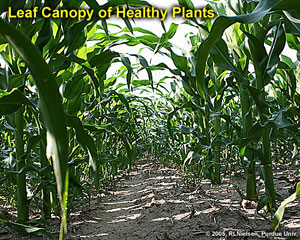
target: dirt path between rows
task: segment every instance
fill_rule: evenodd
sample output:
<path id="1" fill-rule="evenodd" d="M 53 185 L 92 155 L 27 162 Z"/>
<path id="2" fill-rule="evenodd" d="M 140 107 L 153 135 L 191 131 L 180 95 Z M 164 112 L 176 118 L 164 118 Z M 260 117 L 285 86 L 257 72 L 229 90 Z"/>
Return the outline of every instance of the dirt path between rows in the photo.
<path id="1" fill-rule="evenodd" d="M 300 234 L 300 214 L 299 201 L 293 204 L 286 211 L 285 219 L 279 232 L 276 237 L 272 237 L 270 230 L 271 223 L 255 215 L 255 204 L 244 207 L 238 194 L 234 189 L 231 182 L 226 181 L 220 186 L 212 185 L 207 181 L 203 181 L 198 189 L 188 188 L 182 182 L 182 176 L 179 170 L 158 164 L 154 164 L 143 160 L 137 165 L 137 169 L 131 172 L 129 178 L 120 181 L 110 195 L 103 198 L 101 203 L 92 199 L 91 208 L 85 208 L 78 212 L 71 214 L 69 224 L 69 239 L 137 240 L 179 240 L 202 239 L 287 239 L 278 236 Z M 244 180 L 237 178 L 234 183 L 240 187 Z M 289 191 L 282 182 L 281 186 L 282 191 Z"/>

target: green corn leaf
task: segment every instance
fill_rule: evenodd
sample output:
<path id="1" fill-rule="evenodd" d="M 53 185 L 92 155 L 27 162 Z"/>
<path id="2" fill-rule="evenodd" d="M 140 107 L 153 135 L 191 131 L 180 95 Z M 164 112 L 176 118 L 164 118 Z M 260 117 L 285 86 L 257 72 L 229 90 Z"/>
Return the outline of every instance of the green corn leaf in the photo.
<path id="1" fill-rule="evenodd" d="M 132 114 L 132 110 L 131 109 L 128 101 L 124 95 L 116 92 L 114 91 L 111 92 L 115 94 L 116 94 L 120 100 L 125 106 L 127 110 L 130 115 Z"/>
<path id="2" fill-rule="evenodd" d="M 5 11 L 7 11 L 8 7 L 12 5 L 11 4 L 12 0 L 7 0 L 9 1 L 1 1 L 0 4 L 0 14 L 1 14 Z"/>
<path id="3" fill-rule="evenodd" d="M 172 139 L 173 138 L 174 138 L 173 130 L 171 122 L 171 120 L 176 113 L 178 111 L 185 108 L 193 108 L 196 106 L 191 102 L 187 102 L 176 108 L 171 112 L 168 114 L 167 123 L 167 128 L 169 133 Z"/>
<path id="4" fill-rule="evenodd" d="M 81 47 L 85 42 L 87 37 L 84 31 L 84 29 L 89 22 L 85 20 L 84 20 L 74 24 L 69 30 L 67 33 L 66 38 L 68 42 L 68 50 L 70 53 L 75 50 Z"/>
<path id="5" fill-rule="evenodd" d="M 178 0 L 178 2 L 180 5 L 189 9 L 194 9 L 195 8 L 193 2 L 190 0 Z"/>
<path id="6" fill-rule="evenodd" d="M 110 39 L 110 35 L 108 29 L 108 25 L 106 19 L 101 19 L 102 26 L 106 34 L 108 39 Z"/>
<path id="7" fill-rule="evenodd" d="M 6 92 L 2 90 L 0 90 L 0 115 L 5 115 L 13 113 L 17 111 L 22 105 L 26 105 L 33 106 L 33 105 L 19 90 L 15 89 L 14 90 L 10 92 Z"/>
<path id="8" fill-rule="evenodd" d="M 17 88 L 22 86 L 22 84 L 23 86 L 26 78 L 27 78 L 28 74 L 13 74 L 15 75 L 10 75 L 9 78 L 7 89 L 9 91 L 10 91 L 14 88 Z"/>
<path id="9" fill-rule="evenodd" d="M 277 64 L 280 60 L 280 55 L 282 52 L 285 46 L 286 40 L 285 33 L 281 22 L 276 29 L 275 37 L 274 41 L 273 41 L 269 56 L 269 58 L 267 62 L 267 67 L 265 71 L 265 72 L 270 69 Z"/>
<path id="10" fill-rule="evenodd" d="M 284 22 L 286 33 L 288 33 L 292 34 L 297 35 L 299 36 L 300 34 L 300 24 L 296 23 L 292 21 L 286 17 L 284 17 Z"/>
<path id="11" fill-rule="evenodd" d="M 133 163 L 134 159 L 134 155 L 133 148 L 132 144 L 131 144 L 126 136 L 126 135 L 123 134 L 114 127 L 112 129 L 113 133 L 114 132 L 119 136 L 123 143 L 127 153 L 127 158 L 129 161 L 130 165 Z"/>
<path id="12" fill-rule="evenodd" d="M 172 90 L 175 95 L 176 93 L 176 82 L 174 81 L 170 83 L 171 87 Z"/>
<path id="13" fill-rule="evenodd" d="M 51 7 L 53 9 L 54 9 L 58 6 L 61 1 L 62 0 L 46 0 L 45 3 L 45 5 Z"/>
<path id="14" fill-rule="evenodd" d="M 171 57 L 175 66 L 180 70 L 187 74 L 189 71 L 188 63 L 187 58 L 183 56 L 179 56 L 172 51 L 171 52 Z"/>
<path id="15" fill-rule="evenodd" d="M 86 74 L 80 74 L 75 76 L 69 81 L 68 81 L 64 89 L 63 96 L 69 100 L 76 98 L 78 98 L 81 94 L 82 91 L 85 84 L 84 80 L 83 79 L 85 75 Z"/>
<path id="16" fill-rule="evenodd" d="M 267 68 L 268 60 L 268 55 L 264 46 L 264 45 L 258 38 L 251 34 L 246 32 L 243 33 L 248 37 L 249 41 L 248 40 L 252 59 L 254 65 L 255 71 L 257 78 L 263 78 L 265 72 Z M 264 82 L 265 84 L 267 83 L 265 82 Z"/>
<path id="17" fill-rule="evenodd" d="M 296 12 L 295 15 L 297 16 L 292 16 L 292 14 L 288 13 L 290 12 L 284 11 L 285 16 L 292 22 L 298 24 L 300 24 L 300 20 L 298 19 L 299 17 L 299 13 Z"/>
<path id="18" fill-rule="evenodd" d="M 17 1 L 12 1 L 11 5 L 10 5 L 14 11 L 15 10 L 16 10 L 24 8 L 26 3 L 26 0 L 21 0 L 19 1 L 15 2 Z"/>
<path id="19" fill-rule="evenodd" d="M 167 31 L 169 32 L 164 33 L 160 39 L 160 40 L 156 48 L 155 53 L 156 53 L 167 44 L 167 43 L 175 34 L 178 28 L 178 24 L 172 23 L 169 30 Z"/>
<path id="20" fill-rule="evenodd" d="M 131 66 L 131 63 L 129 58 L 125 56 L 121 56 L 121 60 L 123 64 L 124 64 L 127 69 L 127 74 L 126 76 L 128 89 L 130 90 L 131 77 L 132 77 L 133 70 Z"/>
<path id="21" fill-rule="evenodd" d="M 230 58 L 228 51 L 228 48 L 224 40 L 222 39 L 220 39 L 212 49 L 211 48 L 210 55 L 217 66 L 221 67 L 224 69 L 229 70 L 233 72 L 238 72 L 238 71 L 235 67 L 231 59 Z"/>
<path id="22" fill-rule="evenodd" d="M 286 2 L 288 1 L 276 0 L 261 0 L 253 12 L 249 14 L 230 17 L 226 16 L 221 16 L 216 19 L 212 27 L 208 37 L 198 48 L 196 59 L 197 57 L 196 70 L 197 75 L 196 79 L 198 91 L 201 97 L 205 100 L 205 74 L 206 64 L 209 53 L 212 48 L 219 40 L 223 34 L 226 29 L 233 24 L 238 22 L 248 24 L 257 22 L 272 11 L 272 9 L 276 6 L 276 10 L 282 9 L 284 6 L 286 4 L 292 5 Z M 297 5 L 298 0 L 290 1 L 295 5 Z M 276 4 L 285 2 L 285 4 L 275 5 Z"/>
<path id="23" fill-rule="evenodd" d="M 265 196 L 263 197 L 262 197 L 259 199 L 256 211 L 258 212 L 264 208 L 266 206 L 267 202 L 267 197 Z"/>
<path id="24" fill-rule="evenodd" d="M 278 2 L 273 8 L 273 10 L 283 10 L 287 11 L 291 10 L 300 11 L 300 2 L 297 0 L 282 0 Z"/>
<path id="25" fill-rule="evenodd" d="M 65 103 L 67 104 L 66 111 L 68 114 L 75 115 L 78 113 L 82 105 L 82 98 L 80 97 L 75 97 Z"/>
<path id="26" fill-rule="evenodd" d="M 277 210 L 273 218 L 272 223 L 272 227 L 273 231 L 276 231 L 278 228 L 280 223 L 283 218 L 283 217 L 285 210 L 286 206 L 290 203 L 296 200 L 300 195 L 300 182 L 299 182 L 296 187 L 296 192 L 289 197 L 283 201 Z"/>
<path id="27" fill-rule="evenodd" d="M 96 190 L 99 191 L 99 182 L 98 163 L 98 159 L 97 150 L 93 139 L 84 128 L 79 118 L 75 116 L 67 115 L 67 122 L 70 127 L 74 128 L 76 133 L 76 137 L 79 143 L 84 146 L 88 150 L 89 156 L 89 166 L 91 167 L 94 174 L 94 182 Z"/>
<path id="28" fill-rule="evenodd" d="M 83 2 L 83 0 L 73 1 L 65 1 L 63 0 L 63 6 L 67 9 L 78 9 Z"/>
<path id="29" fill-rule="evenodd" d="M 268 105 L 265 101 L 264 96 L 265 93 L 263 92 L 265 91 L 259 90 L 257 88 L 247 85 L 246 84 L 246 89 L 247 87 L 249 93 L 253 99 L 260 114 L 264 114 L 268 112 Z"/>
<path id="30" fill-rule="evenodd" d="M 67 165 L 68 155 L 68 140 L 66 128 L 66 122 L 61 97 L 59 93 L 57 83 L 48 66 L 45 62 L 41 54 L 38 50 L 25 36 L 4 20 L 0 19 L 1 28 L 0 29 L 0 33 L 12 46 L 23 59 L 31 71 L 39 91 L 40 99 L 39 103 L 41 112 L 47 131 L 47 154 L 49 158 L 52 158 L 55 175 L 57 183 L 57 188 L 63 214 L 62 217 L 62 221 L 60 239 L 63 240 L 66 233 L 67 222 L 66 221 L 66 212 L 68 189 L 68 169 Z"/>
<path id="31" fill-rule="evenodd" d="M 49 19 L 45 19 L 42 27 L 40 31 L 39 32 L 38 37 L 35 43 L 35 44 L 41 51 L 42 52 L 44 46 L 49 42 L 53 35 L 51 21 Z"/>
<path id="32" fill-rule="evenodd" d="M 95 90 L 97 94 L 98 97 L 99 93 L 99 89 L 98 91 L 99 86 L 99 82 L 97 78 L 96 79 L 95 74 L 88 62 L 87 62 L 83 59 L 76 56 L 72 54 L 65 56 L 61 54 L 54 53 L 51 58 L 50 63 L 51 65 L 56 66 L 61 66 L 66 62 L 73 62 L 77 63 L 82 67 L 83 67 L 85 71 L 89 76 L 92 80 L 93 85 Z M 100 69 L 102 68 L 98 68 L 98 70 Z"/>
<path id="33" fill-rule="evenodd" d="M 101 8 L 97 1 L 98 0 L 85 0 L 85 1 L 90 8 L 95 10 L 95 11 Z"/>
<path id="34" fill-rule="evenodd" d="M 85 62 L 85 60 L 76 56 L 72 54 L 71 54 L 67 56 L 63 55 L 64 54 L 53 53 L 50 60 L 50 64 L 54 66 L 59 66 L 63 65 L 66 61 L 70 62 L 74 62 L 80 64 L 86 63 Z"/>
<path id="35" fill-rule="evenodd" d="M 107 132 L 111 132 L 111 124 L 99 125 L 95 126 L 97 125 L 85 124 L 84 123 L 84 128 L 85 128 L 91 131 L 92 132 L 102 133 Z"/>
<path id="36" fill-rule="evenodd" d="M 242 138 L 239 143 L 239 150 L 240 148 L 239 153 L 240 157 L 242 157 L 246 154 L 245 153 L 247 145 L 251 142 L 252 138 Z"/>
<path id="37" fill-rule="evenodd" d="M 140 7 L 147 6 L 151 6 L 148 2 L 141 0 L 113 0 L 109 1 L 105 4 L 101 6 L 101 9 L 108 9 L 110 7 L 115 7 L 119 6 L 126 5 L 134 7 Z"/>
<path id="38" fill-rule="evenodd" d="M 133 28 L 128 18 L 124 18 L 123 20 L 125 23 L 127 27 L 133 35 Z"/>
<path id="39" fill-rule="evenodd" d="M 26 152 L 21 156 L 19 157 L 22 158 L 27 158 L 31 151 L 40 141 L 44 136 L 45 138 L 45 133 L 43 137 L 42 135 L 30 136 L 28 140 L 27 139 L 28 144 L 27 142 Z"/>
<path id="40" fill-rule="evenodd" d="M 151 86 L 151 82 L 148 80 L 132 80 L 131 83 L 132 85 L 137 87 L 144 86 Z"/>
<path id="41" fill-rule="evenodd" d="M 83 64 L 82 65 L 82 66 L 87 74 L 88 74 L 92 81 L 92 84 L 96 93 L 97 98 L 100 95 L 99 90 L 100 88 L 100 92 L 102 90 L 104 90 L 104 84 L 102 80 L 103 79 L 100 79 L 98 80 L 95 75 L 95 73 L 93 69 L 91 69 L 90 65 L 87 63 Z M 98 68 L 98 71 L 100 68 L 102 67 Z M 106 64 L 105 64 L 106 66 L 108 65 Z"/>
<path id="42" fill-rule="evenodd" d="M 195 130 L 192 128 L 188 127 L 184 125 L 180 125 L 178 130 L 182 133 L 185 134 L 189 134 L 193 132 Z"/>
<path id="43" fill-rule="evenodd" d="M 300 42 L 296 36 L 292 34 L 287 34 L 286 37 L 287 42 L 290 48 L 298 51 L 300 50 Z"/>
<path id="44" fill-rule="evenodd" d="M 34 227 L 34 226 L 25 225 L 17 223 L 12 222 L 7 220 L 1 214 L 0 217 L 0 221 L 2 222 L 7 226 L 15 231 L 20 234 L 29 234 L 44 235 L 50 238 L 50 239 L 54 239 L 53 235 L 47 231 L 43 228 Z"/>
<path id="45" fill-rule="evenodd" d="M 137 56 L 140 62 L 143 67 L 147 72 L 149 79 L 150 83 L 151 81 L 151 85 L 153 88 L 153 77 L 152 72 L 147 61 L 143 56 L 139 55 Z"/>
<path id="46" fill-rule="evenodd" d="M 115 52 L 110 51 L 112 50 L 107 50 L 97 55 L 93 56 L 90 60 L 89 58 L 89 62 L 91 66 L 92 67 L 99 66 L 99 67 L 105 64 L 109 64 L 114 58 L 119 57 L 119 53 Z"/>

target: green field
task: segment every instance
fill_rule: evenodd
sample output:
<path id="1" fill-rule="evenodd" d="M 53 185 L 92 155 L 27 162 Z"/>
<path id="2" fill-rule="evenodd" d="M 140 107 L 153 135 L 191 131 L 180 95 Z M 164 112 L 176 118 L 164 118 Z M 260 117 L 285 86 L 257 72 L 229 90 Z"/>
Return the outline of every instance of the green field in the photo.
<path id="1" fill-rule="evenodd" d="M 261 219 L 269 228 L 268 237 L 278 237 L 277 233 L 293 224 L 292 231 L 299 228 L 300 164 L 300 0 L 253 0 L 207 1 L 201 10 L 195 9 L 193 0 L 180 0 L 170 3 L 170 10 L 160 10 L 144 0 L 110 0 L 103 4 L 95 0 L 1 0 L 0 5 L 0 204 L 1 235 L 25 239 L 37 236 L 46 239 L 75 239 L 67 228 L 76 210 L 93 206 L 99 209 L 109 203 L 108 196 L 119 189 L 123 181 L 135 191 L 141 191 L 134 186 L 149 180 L 155 195 L 158 191 L 150 178 L 152 169 L 154 176 L 159 176 L 165 167 L 171 182 L 177 190 L 172 174 L 178 175 L 184 189 L 203 189 L 218 198 L 215 202 L 220 203 L 221 192 L 226 186 L 229 193 L 225 198 L 255 206 L 249 217 Z M 59 217 L 60 230 L 53 233 L 46 224 Z M 216 234 L 216 235 L 211 238 L 229 239 L 241 236 Z M 189 217 L 202 217 L 192 206 Z M 155 198 L 146 208 L 163 204 Z M 172 8 L 181 18 L 172 22 Z M 140 182 L 135 182 L 140 171 L 150 173 L 141 176 Z M 238 213 L 248 208 L 243 205 L 235 208 Z M 165 233 L 163 240 L 172 239 L 172 235 Z M 143 17 L 154 18 L 139 22 Z M 175 44 L 182 44 L 184 38 L 184 49 Z M 292 213 L 285 212 L 292 205 Z M 187 30 L 180 36 L 179 29 Z"/>

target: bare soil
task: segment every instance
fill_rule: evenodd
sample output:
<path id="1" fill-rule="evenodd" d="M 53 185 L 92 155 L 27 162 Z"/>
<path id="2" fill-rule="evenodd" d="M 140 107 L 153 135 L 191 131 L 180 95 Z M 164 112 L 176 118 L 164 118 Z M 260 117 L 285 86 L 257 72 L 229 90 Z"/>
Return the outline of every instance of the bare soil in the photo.
<path id="1" fill-rule="evenodd" d="M 287 207 L 283 220 L 277 233 L 271 233 L 271 222 L 256 214 L 255 211 L 257 203 L 241 201 L 241 198 L 232 185 L 238 186 L 243 191 L 245 182 L 244 177 L 235 176 L 233 180 L 225 179 L 222 185 L 213 185 L 208 181 L 202 181 L 199 187 L 188 187 L 182 182 L 183 177 L 180 171 L 173 167 L 141 160 L 135 170 L 131 172 L 129 178 L 121 180 L 110 193 L 111 195 L 104 196 L 101 202 L 96 199 L 92 199 L 90 207 L 85 206 L 70 214 L 68 229 L 68 239 L 137 240 L 179 240 L 202 239 L 287 239 L 287 236 L 300 235 L 300 209 L 299 200 L 294 202 Z M 292 185 L 277 179 L 281 176 L 276 174 L 275 178 L 277 190 L 283 197 L 289 197 Z M 51 223 L 50 231 L 57 237 L 59 221 L 54 219 Z M 22 238 L 9 234 L 1 234 L 0 239 L 37 239 L 32 237 L 28 238 Z M 280 174 L 288 176 L 294 173 L 289 170 L 281 169 Z"/>

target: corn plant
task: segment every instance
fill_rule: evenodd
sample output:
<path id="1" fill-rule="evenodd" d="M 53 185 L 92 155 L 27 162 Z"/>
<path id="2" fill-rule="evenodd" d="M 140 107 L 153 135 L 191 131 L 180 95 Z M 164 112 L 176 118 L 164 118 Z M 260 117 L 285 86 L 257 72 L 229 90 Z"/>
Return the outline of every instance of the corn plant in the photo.
<path id="1" fill-rule="evenodd" d="M 51 207 L 50 194 L 54 200 L 56 196 L 56 190 L 44 188 L 46 182 L 50 180 L 48 159 L 52 159 L 52 165 L 56 179 L 57 192 L 62 210 L 62 219 L 60 239 L 63 239 L 66 233 L 68 184 L 70 176 L 70 184 L 78 187 L 78 173 L 76 174 L 76 164 L 68 164 L 69 159 L 78 154 L 78 142 L 88 153 L 89 164 L 94 177 L 95 188 L 99 191 L 99 172 L 108 161 L 127 160 L 129 165 L 123 165 L 123 169 L 130 168 L 134 162 L 135 156 L 135 151 L 129 139 L 121 133 L 133 118 L 129 103 L 124 95 L 113 91 L 105 92 L 113 83 L 105 83 L 103 76 L 110 66 L 110 61 L 121 56 L 117 53 L 105 49 L 109 43 L 93 47 L 87 51 L 86 41 L 99 29 L 103 29 L 108 34 L 105 20 L 99 27 L 96 20 L 91 22 L 83 21 L 78 23 L 71 20 L 50 21 L 49 19 L 21 21 L 10 20 L 10 24 L 1 18 L 2 51 L 1 55 L 8 65 L 5 75 L 10 77 L 2 79 L 3 89 L 1 93 L 2 114 L 10 119 L 15 130 L 17 193 L 18 219 L 20 223 L 27 223 L 28 219 L 29 200 L 26 191 L 26 175 L 31 166 L 25 163 L 31 155 L 30 150 L 38 150 L 41 170 L 34 168 L 45 182 L 37 188 L 36 193 L 42 189 L 44 217 L 50 217 Z M 93 131 L 89 132 L 83 128 L 82 117 L 87 110 L 92 114 L 98 110 L 105 95 L 110 98 L 108 102 L 115 101 L 113 111 L 119 111 L 119 107 L 126 108 L 130 117 L 128 120 L 115 118 L 101 109 L 102 115 L 99 122 L 93 122 L 91 127 L 97 124 L 107 124 L 102 129 L 114 134 L 116 136 L 111 139 L 115 144 L 119 142 L 112 153 L 113 158 L 106 157 L 102 160 L 100 155 L 107 152 L 100 145 L 99 152 L 91 135 Z M 37 135 L 31 136 L 26 144 L 28 152 L 24 152 L 25 139 L 24 134 L 24 127 L 31 121 L 37 123 Z M 33 6 L 34 1 L 25 1 L 11 5 L 15 9 Z M 89 2 L 93 7 L 106 8 L 111 4 L 115 7 L 124 4 L 120 1 L 102 6 Z M 74 4 L 64 3 L 65 7 L 80 7 L 83 1 Z M 85 109 L 82 101 L 90 101 L 91 105 Z M 1 5 L 1 12 L 8 8 L 9 3 Z M 135 6 L 144 6 L 146 2 L 135 3 Z M 58 90 L 61 85 L 63 86 L 62 98 Z M 51 4 L 51 8 L 59 5 L 60 1 Z M 128 73 L 128 85 L 132 78 Z M 130 23 L 126 21 L 127 26 L 132 30 Z M 39 93 L 32 89 L 35 85 Z M 87 85 L 90 80 L 93 88 Z M 132 66 L 127 65 L 129 73 Z M 49 65 L 45 64 L 45 60 L 49 61 Z M 47 137 L 43 134 L 46 129 Z M 27 115 L 26 123 L 24 114 Z M 126 149 L 120 151 L 120 147 Z M 26 112 L 23 110 L 26 105 Z M 11 119 L 10 114 L 14 114 Z"/>
<path id="2" fill-rule="evenodd" d="M 219 16 L 213 20 L 187 19 L 181 23 L 194 27 L 198 32 L 189 34 L 190 50 L 181 55 L 170 40 L 175 37 L 179 24 L 172 23 L 168 29 L 162 24 L 165 32 L 160 36 L 146 29 L 133 26 L 129 19 L 124 19 L 124 26 L 111 24 L 109 20 L 93 17 L 91 21 L 70 19 L 9 19 L 4 15 L 9 5 L 14 9 L 47 6 L 69 8 L 89 7 L 97 10 L 127 6 L 137 7 L 150 6 L 146 1 L 112 0 L 103 5 L 91 0 L 81 1 L 25 1 L 1 2 L 0 54 L 6 64 L 0 68 L 0 131 L 1 183 L 6 187 L 0 190 L 10 204 L 16 203 L 18 212 L 18 223 L 13 223 L 1 216 L 0 220 L 23 233 L 28 229 L 30 210 L 33 205 L 41 210 L 41 216 L 46 219 L 55 214 L 62 215 L 60 239 L 64 239 L 67 232 L 67 215 L 82 196 L 89 199 L 95 189 L 98 197 L 106 186 L 114 184 L 120 174 L 127 175 L 138 159 L 148 155 L 163 162 L 170 161 L 180 166 L 185 174 L 190 177 L 188 183 L 199 183 L 202 178 L 209 178 L 213 184 L 221 184 L 224 177 L 237 169 L 243 169 L 246 177 L 246 194 L 239 190 L 241 197 L 259 202 L 257 212 L 266 206 L 271 214 L 275 212 L 277 201 L 283 199 L 276 193 L 273 178 L 273 165 L 272 152 L 283 158 L 287 151 L 281 146 L 293 143 L 293 160 L 297 156 L 299 137 L 299 62 L 294 62 L 283 53 L 286 44 L 292 49 L 299 51 L 299 11 L 299 1 L 275 0 L 238 2 L 230 1 L 226 5 L 209 0 L 210 5 L 218 10 Z M 145 48 L 172 60 L 173 66 L 165 63 L 153 64 L 143 53 Z M 299 186 L 296 192 L 279 207 L 273 220 L 273 230 L 278 229 L 286 204 L 299 196 Z M 265 196 L 259 193 L 257 175 L 265 182 Z M 161 79 L 155 79 L 152 72 L 162 70 L 169 73 Z M 195 8 L 190 0 L 179 0 L 179 4 L 187 8 Z M 133 45 L 138 49 L 137 53 L 128 52 Z M 118 52 L 115 46 L 123 46 L 126 50 Z M 157 96 L 138 95 L 137 91 Z M 36 232 L 45 233 L 44 229 L 36 228 Z"/>
<path id="3" fill-rule="evenodd" d="M 295 73 L 286 64 L 291 61 L 285 56 L 280 57 L 286 42 L 286 31 L 291 31 L 292 25 L 295 32 L 295 23 L 289 22 L 288 15 L 282 13 L 267 15 L 270 10 L 298 10 L 299 4 L 294 1 L 288 2 L 278 1 L 261 1 L 257 6 L 253 3 L 234 6 L 230 2 L 229 7 L 237 16 L 229 17 L 220 15 L 214 22 L 212 26 L 209 20 L 205 25 L 198 23 L 194 20 L 188 23 L 201 28 L 202 41 L 195 54 L 196 58 L 192 63 L 196 62 L 196 72 L 194 76 L 190 74 L 195 67 L 191 64 L 192 69 L 187 68 L 187 58 L 180 57 L 181 66 L 178 57 L 173 59 L 176 66 L 186 74 L 182 77 L 186 90 L 192 95 L 205 101 L 206 117 L 213 116 L 218 116 L 212 124 L 212 128 L 216 130 L 216 136 L 220 131 L 220 123 L 219 118 L 222 113 L 211 115 L 211 111 L 220 111 L 219 105 L 211 105 L 212 99 L 216 96 L 223 96 L 224 90 L 217 85 L 215 76 L 222 77 L 222 72 L 218 68 L 225 70 L 223 78 L 227 83 L 226 89 L 231 88 L 240 95 L 241 119 L 242 132 L 238 133 L 239 139 L 240 156 L 247 175 L 247 199 L 257 199 L 255 176 L 255 162 L 260 161 L 260 168 L 264 171 L 261 177 L 265 180 L 266 198 L 260 198 L 261 202 L 267 203 L 270 210 L 274 210 L 275 199 L 279 198 L 275 192 L 273 180 L 271 153 L 271 134 L 278 129 L 293 129 L 298 133 L 297 126 L 293 124 L 296 118 L 288 118 L 284 109 L 271 112 L 272 104 L 266 90 L 270 83 L 281 74 L 289 74 L 288 79 L 293 101 L 298 94 L 295 90 L 296 82 Z M 215 179 L 219 180 L 219 149 L 215 147 L 215 170 L 210 169 L 214 174 Z M 225 38 L 221 39 L 224 30 L 232 24 L 236 24 L 230 34 L 225 34 Z M 299 104 L 295 101 L 295 105 L 290 105 L 288 111 L 292 111 Z M 220 89 L 216 95 L 211 91 L 212 87 Z M 271 49 L 267 54 L 264 44 L 270 45 Z M 249 65 L 253 63 L 254 73 L 250 72 Z M 283 64 L 288 69 L 286 73 L 282 73 Z M 259 143 L 258 147 L 252 146 L 254 142 Z M 223 116 L 224 120 L 229 120 L 228 116 Z M 216 66 L 214 71 L 212 61 Z M 258 123 L 254 119 L 259 119 Z"/>
<path id="4" fill-rule="evenodd" d="M 271 137 L 276 130 L 292 129 L 298 133 L 296 118 L 289 118 L 285 109 L 272 111 L 271 97 L 267 94 L 267 89 L 275 78 L 289 75 L 287 84 L 292 93 L 291 99 L 297 99 L 295 72 L 288 65 L 292 63 L 286 56 L 280 57 L 286 42 L 286 34 L 290 31 L 296 31 L 295 24 L 288 19 L 288 14 L 283 14 L 279 12 L 267 15 L 271 11 L 298 9 L 299 5 L 295 2 L 285 3 L 281 1 L 262 1 L 256 5 L 252 3 L 234 6 L 230 1 L 229 8 L 236 16 L 231 17 L 219 16 L 212 25 L 209 20 L 201 24 L 194 19 L 184 23 L 200 28 L 200 37 L 192 37 L 192 57 L 178 56 L 171 52 L 172 59 L 179 72 L 170 71 L 176 74 L 181 80 L 186 91 L 192 98 L 194 104 L 198 104 L 202 112 L 201 130 L 206 147 L 206 161 L 208 165 L 209 178 L 216 183 L 220 183 L 220 146 L 226 146 L 226 141 L 222 141 L 220 134 L 222 129 L 220 119 L 233 126 L 237 135 L 237 139 L 227 143 L 239 146 L 239 154 L 241 158 L 241 164 L 245 170 L 247 177 L 247 199 L 257 199 L 258 195 L 256 185 L 256 162 L 260 163 L 259 167 L 263 172 L 261 176 L 265 180 L 266 197 L 260 198 L 261 202 L 267 203 L 270 210 L 275 208 L 275 201 L 278 197 L 274 188 L 271 154 Z M 240 127 L 233 123 L 232 118 L 225 110 L 221 110 L 220 106 L 229 102 L 221 103 L 223 98 L 234 92 L 239 96 L 241 113 L 239 117 Z M 225 37 L 221 40 L 224 30 L 234 24 L 233 30 L 228 30 L 231 34 L 225 32 Z M 298 103 L 290 105 L 288 111 L 293 111 Z M 265 44 L 270 46 L 271 50 L 267 53 Z M 211 135 L 211 129 L 215 130 L 213 139 Z M 282 72 L 283 64 L 288 72 Z M 250 66 L 254 67 L 254 72 L 250 71 Z M 170 131 L 173 123 L 169 121 Z M 183 106 L 184 109 L 191 105 Z M 196 46 L 200 41 L 200 47 Z M 195 156 L 194 151 L 190 154 Z M 173 111 L 170 116 L 174 115 Z M 213 149 L 213 153 L 209 152 Z"/>

